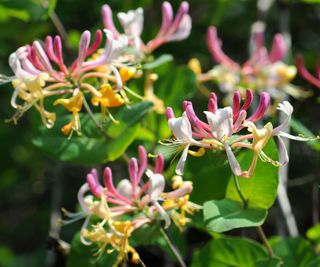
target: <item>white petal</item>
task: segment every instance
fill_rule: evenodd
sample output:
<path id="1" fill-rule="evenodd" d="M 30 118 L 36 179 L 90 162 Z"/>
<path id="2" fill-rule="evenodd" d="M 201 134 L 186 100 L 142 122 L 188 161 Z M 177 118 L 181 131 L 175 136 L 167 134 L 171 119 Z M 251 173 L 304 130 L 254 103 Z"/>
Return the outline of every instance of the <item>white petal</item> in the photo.
<path id="1" fill-rule="evenodd" d="M 184 168 L 188 153 L 188 150 L 190 145 L 186 145 L 186 147 L 185 147 L 179 160 L 176 167 L 176 171 L 175 169 L 177 175 L 183 175 Z"/>
<path id="2" fill-rule="evenodd" d="M 141 7 L 135 10 L 131 10 L 126 13 L 122 12 L 118 13 L 117 15 L 122 26 L 127 36 L 140 36 L 142 32 L 143 28 L 143 22 L 144 18 L 143 14 L 143 10 Z"/>
<path id="3" fill-rule="evenodd" d="M 122 179 L 117 186 L 117 190 L 121 196 L 125 197 L 126 198 L 131 199 L 132 197 L 132 186 L 131 182 L 127 179 Z"/>
<path id="4" fill-rule="evenodd" d="M 233 112 L 231 107 L 227 107 L 225 108 L 219 109 L 214 113 L 207 111 L 203 112 L 206 114 L 207 120 L 211 128 L 212 133 L 216 138 L 220 139 L 224 137 L 228 137 L 232 135 L 233 131 Z"/>
<path id="5" fill-rule="evenodd" d="M 172 118 L 168 120 L 169 128 L 170 128 L 177 139 L 183 142 L 188 142 L 192 141 L 192 130 L 190 122 L 187 116 L 186 112 L 183 112 L 182 117 L 174 118 Z"/>
<path id="6" fill-rule="evenodd" d="M 113 34 L 110 30 L 104 29 L 107 39 L 106 42 L 105 51 L 106 59 L 106 63 L 111 63 L 111 61 L 116 59 L 122 54 L 124 50 L 128 45 L 128 39 L 125 35 L 121 35 L 117 38 L 119 39 L 114 39 Z"/>
<path id="7" fill-rule="evenodd" d="M 152 170 L 147 169 L 146 171 L 146 175 L 147 175 L 151 182 L 151 185 L 149 189 L 150 200 L 152 201 L 154 200 L 156 201 L 164 190 L 165 185 L 165 181 L 164 177 L 160 174 L 156 174 L 151 171 Z"/>
<path id="8" fill-rule="evenodd" d="M 277 109 L 280 110 L 286 114 L 287 116 L 283 121 L 278 127 L 274 128 L 273 133 L 273 135 L 277 135 L 282 131 L 287 130 L 291 119 L 291 116 L 293 112 L 293 108 L 291 104 L 287 101 L 282 102 L 284 103 L 280 103 Z"/>
<path id="9" fill-rule="evenodd" d="M 313 141 L 317 139 L 315 138 L 308 138 L 299 136 L 295 136 L 284 132 L 279 132 L 278 135 L 279 136 L 285 137 L 293 140 L 300 141 Z"/>
<path id="10" fill-rule="evenodd" d="M 228 159 L 230 166 L 233 172 L 236 176 L 240 176 L 242 175 L 242 171 L 240 166 L 230 146 L 226 142 L 225 147 L 225 149 Z"/>
<path id="11" fill-rule="evenodd" d="M 287 151 L 287 149 L 284 142 L 281 138 L 277 136 L 278 143 L 279 147 L 278 149 L 279 153 L 279 160 L 282 165 L 286 165 L 288 163 L 289 159 Z"/>

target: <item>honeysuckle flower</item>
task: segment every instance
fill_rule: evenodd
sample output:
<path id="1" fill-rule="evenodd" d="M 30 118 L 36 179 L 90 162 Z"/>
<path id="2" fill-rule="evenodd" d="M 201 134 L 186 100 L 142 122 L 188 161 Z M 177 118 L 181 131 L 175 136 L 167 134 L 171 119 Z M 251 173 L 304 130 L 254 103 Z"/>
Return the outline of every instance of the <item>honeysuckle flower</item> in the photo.
<path id="1" fill-rule="evenodd" d="M 259 157 L 263 162 L 268 162 L 276 166 L 282 166 L 288 162 L 288 155 L 282 138 L 284 137 L 299 141 L 309 141 L 319 139 L 319 137 L 313 138 L 309 138 L 291 135 L 286 132 L 289 125 L 293 109 L 291 105 L 287 100 L 279 104 L 278 110 L 284 112 L 287 116 L 279 126 L 275 127 L 269 122 L 262 127 L 257 127 L 256 122 L 260 121 L 268 111 L 270 100 L 270 95 L 265 92 L 261 92 L 259 104 L 252 116 L 247 116 L 247 112 L 253 100 L 253 94 L 251 90 L 246 90 L 246 96 L 244 102 L 241 107 L 241 95 L 238 91 L 233 94 L 233 105 L 223 108 L 218 108 L 216 95 L 211 93 L 208 104 L 208 110 L 204 112 L 206 116 L 207 122 L 200 120 L 194 112 L 192 103 L 189 101 L 184 101 L 183 106 L 183 116 L 175 119 L 172 108 L 167 107 L 167 118 L 169 126 L 174 136 L 172 140 L 168 140 L 163 144 L 169 146 L 183 143 L 184 149 L 176 169 L 177 174 L 182 174 L 184 165 L 188 154 L 195 156 L 203 156 L 206 150 L 225 151 L 227 157 L 232 171 L 236 176 L 240 176 L 244 178 L 248 178 L 252 176 Z M 235 149 L 251 149 L 253 152 L 251 163 L 247 171 L 243 171 L 233 151 Z M 272 159 L 262 151 L 272 137 L 278 138 L 279 148 L 280 162 Z M 198 151 L 189 150 L 191 146 L 200 147 Z"/>
<path id="2" fill-rule="evenodd" d="M 253 115 L 247 117 L 247 110 L 251 105 L 253 98 L 253 94 L 251 90 L 247 90 L 245 101 L 241 107 L 241 96 L 239 92 L 236 92 L 233 97 L 233 105 L 225 108 L 218 108 L 217 99 L 215 94 L 211 93 L 208 104 L 208 110 L 204 112 L 207 119 L 207 123 L 200 120 L 195 113 L 191 102 L 186 100 L 183 104 L 183 116 L 175 119 L 171 107 L 167 108 L 167 116 L 169 127 L 173 131 L 174 139 L 165 143 L 168 145 L 179 143 L 184 145 L 184 150 L 182 155 L 176 168 L 176 173 L 180 175 L 183 171 L 183 167 L 188 153 L 195 156 L 202 156 L 206 149 L 221 151 L 225 151 L 231 168 L 235 175 L 247 178 L 252 175 L 256 162 L 255 155 L 248 171 L 242 171 L 240 166 L 233 152 L 233 148 L 246 148 L 255 149 L 258 157 L 271 135 L 267 138 L 261 138 L 264 134 L 260 131 L 256 130 L 254 123 L 260 120 L 268 110 L 270 99 L 269 94 L 263 92 L 260 97 L 259 105 Z M 241 135 L 238 137 L 240 131 L 248 126 L 250 125 L 252 134 Z M 190 146 L 201 147 L 197 152 L 189 150 Z M 266 140 L 265 144 L 262 140 Z M 249 143 L 252 139 L 252 144 Z M 237 137 L 232 136 L 237 135 Z"/>
<path id="3" fill-rule="evenodd" d="M 80 122 L 79 113 L 81 111 L 83 103 L 83 97 L 84 97 L 81 91 L 78 91 L 75 95 L 68 99 L 62 98 L 56 100 L 53 104 L 54 105 L 61 105 L 70 112 L 72 113 L 72 117 L 73 117 L 72 121 L 62 127 L 61 131 L 66 135 L 69 135 L 73 130 L 76 131 L 80 136 L 81 132 L 81 126 Z"/>
<path id="4" fill-rule="evenodd" d="M 147 168 L 148 164 L 147 154 L 145 148 L 140 146 L 138 150 L 139 154 L 139 161 L 135 158 L 130 159 L 128 165 L 129 178 L 120 180 L 116 187 L 114 184 L 111 168 L 105 167 L 103 175 L 103 185 L 100 183 L 97 170 L 93 169 L 87 174 L 86 183 L 82 185 L 78 193 L 78 199 L 82 212 L 74 214 L 64 211 L 66 215 L 72 217 L 71 221 L 81 218 L 86 218 L 81 230 L 81 239 L 84 244 L 98 243 L 99 247 L 99 252 L 103 253 L 109 248 L 118 252 L 118 257 L 115 267 L 126 259 L 129 252 L 133 254 L 131 261 L 136 262 L 139 260 L 139 255 L 129 243 L 130 236 L 137 229 L 145 225 L 153 223 L 163 219 L 165 228 L 169 227 L 172 219 L 180 229 L 191 220 L 186 218 L 186 214 L 193 214 L 194 211 L 200 209 L 199 206 L 189 201 L 189 196 L 193 189 L 191 181 L 183 181 L 182 176 L 175 176 L 172 180 L 172 191 L 165 192 L 165 179 L 163 175 L 164 159 L 162 155 L 157 156 L 153 170 Z M 92 216 L 98 218 L 100 222 L 92 223 L 91 221 Z"/>
<path id="5" fill-rule="evenodd" d="M 182 2 L 174 18 L 172 7 L 169 2 L 163 2 L 162 7 L 162 22 L 161 27 L 156 37 L 145 44 L 141 39 L 141 35 L 143 30 L 143 22 L 144 18 L 143 13 L 143 9 L 139 8 L 135 10 L 130 10 L 126 13 L 122 12 L 118 13 L 117 15 L 125 34 L 128 38 L 130 46 L 134 48 L 136 56 L 140 57 L 141 55 L 150 53 L 163 44 L 167 42 L 183 40 L 189 36 L 191 28 L 191 17 L 187 14 L 188 12 L 189 6 L 187 2 Z M 121 35 L 114 25 L 112 17 L 112 10 L 106 3 L 102 8 L 102 15 L 104 27 L 112 32 L 113 36 L 118 39 Z"/>
<path id="6" fill-rule="evenodd" d="M 278 141 L 279 147 L 280 160 L 282 161 L 281 164 L 285 164 L 288 163 L 289 159 L 286 147 L 284 142 L 283 142 L 282 138 L 288 138 L 292 140 L 299 141 L 310 141 L 319 140 L 320 138 L 319 136 L 312 138 L 310 138 L 302 136 L 295 136 L 290 134 L 286 132 L 289 127 L 290 122 L 293 111 L 292 105 L 287 101 L 282 102 L 284 103 L 280 103 L 277 109 L 285 113 L 286 117 L 280 125 L 273 129 L 272 134 L 272 135 L 276 137 Z"/>
<path id="7" fill-rule="evenodd" d="M 58 36 L 53 37 L 47 36 L 43 44 L 38 41 L 34 41 L 32 45 L 26 45 L 18 49 L 9 56 L 9 64 L 15 75 L 15 77 L 12 82 L 14 90 L 11 100 L 11 105 L 18 111 L 9 121 L 16 123 L 23 113 L 33 106 L 38 110 L 45 125 L 49 128 L 53 127 L 56 119 L 56 113 L 45 110 L 45 98 L 56 95 L 63 95 L 63 97 L 54 102 L 54 105 L 61 104 L 72 113 L 73 118 L 71 122 L 62 128 L 63 134 L 70 135 L 74 129 L 79 135 L 81 130 L 79 115 L 85 96 L 83 92 L 91 93 L 93 105 L 100 105 L 103 114 L 108 113 L 112 119 L 111 113 L 107 112 L 107 108 L 116 107 L 128 102 L 122 89 L 125 82 L 132 78 L 135 73 L 135 68 L 127 67 L 125 63 L 127 59 L 122 58 L 124 51 L 128 45 L 128 40 L 126 36 L 120 35 L 114 38 L 111 31 L 105 30 L 106 36 L 106 43 L 102 53 L 96 53 L 102 42 L 103 38 L 103 31 L 97 30 L 93 41 L 90 46 L 91 35 L 89 31 L 84 31 L 80 37 L 78 54 L 75 60 L 69 66 L 65 65 L 63 56 L 61 38 Z M 95 78 L 100 84 L 99 91 L 87 81 L 90 78 Z M 22 104 L 18 103 L 18 99 L 22 100 Z"/>
<path id="8" fill-rule="evenodd" d="M 222 41 L 218 38 L 217 29 L 213 26 L 208 28 L 207 37 L 207 43 L 208 49 L 217 65 L 206 73 L 197 73 L 198 82 L 203 82 L 211 80 L 216 81 L 221 91 L 229 94 L 228 98 L 231 98 L 230 94 L 238 90 L 244 91 L 244 88 L 249 87 L 258 92 L 267 91 L 275 101 L 275 106 L 285 99 L 286 94 L 289 94 L 296 98 L 304 98 L 310 96 L 310 93 L 302 90 L 290 83 L 295 76 L 297 71 L 295 66 L 285 64 L 283 61 L 287 52 L 287 48 L 282 34 L 276 34 L 273 39 L 273 44 L 269 53 L 264 44 L 263 32 L 259 26 L 253 34 L 253 48 L 249 59 L 241 65 L 234 61 L 223 52 L 222 47 Z"/>

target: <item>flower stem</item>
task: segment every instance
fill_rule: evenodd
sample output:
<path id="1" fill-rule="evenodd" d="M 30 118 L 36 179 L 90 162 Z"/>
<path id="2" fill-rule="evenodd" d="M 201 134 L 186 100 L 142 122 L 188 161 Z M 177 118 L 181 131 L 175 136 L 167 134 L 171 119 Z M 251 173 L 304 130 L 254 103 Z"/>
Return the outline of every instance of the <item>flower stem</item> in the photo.
<path id="1" fill-rule="evenodd" d="M 187 266 L 184 262 L 181 255 L 180 254 L 180 253 L 173 243 L 172 242 L 163 228 L 160 228 L 160 233 L 161 233 L 163 237 L 166 241 L 170 248 L 177 260 L 181 267 L 187 267 Z"/>
<path id="2" fill-rule="evenodd" d="M 104 128 L 101 125 L 97 120 L 94 115 L 92 111 L 85 98 L 84 96 L 83 99 L 83 103 L 86 110 L 89 116 L 95 124 L 96 126 L 102 134 L 107 141 L 109 138 L 105 132 Z"/>
<path id="3" fill-rule="evenodd" d="M 267 250 L 270 257 L 273 257 L 274 255 L 273 251 L 269 242 L 261 226 L 258 226 L 257 229 L 258 234 L 260 238 L 264 244 Z"/>
<path id="4" fill-rule="evenodd" d="M 244 197 L 241 191 L 240 185 L 236 175 L 233 175 L 236 189 L 243 203 L 245 209 L 246 207 L 247 209 L 248 203 L 248 202 Z"/>

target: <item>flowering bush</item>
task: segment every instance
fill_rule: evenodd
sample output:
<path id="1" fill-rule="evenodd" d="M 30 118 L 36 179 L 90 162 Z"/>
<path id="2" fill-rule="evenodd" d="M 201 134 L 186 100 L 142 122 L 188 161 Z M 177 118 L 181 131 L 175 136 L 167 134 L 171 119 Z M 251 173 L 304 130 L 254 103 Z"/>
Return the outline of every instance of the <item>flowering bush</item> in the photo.
<path id="1" fill-rule="evenodd" d="M 180 266 L 319 266 L 319 224 L 307 231 L 307 240 L 298 236 L 298 229 L 287 192 L 289 158 L 296 163 L 290 153 L 289 140 L 304 141 L 303 149 L 308 146 L 319 157 L 320 137 L 294 118 L 298 101 L 304 101 L 312 95 L 312 88 L 305 89 L 295 84 L 297 74 L 318 88 L 320 79 L 307 70 L 301 55 L 296 56 L 296 67 L 288 62 L 290 47 L 287 32 L 276 33 L 273 38 L 271 49 L 267 49 L 264 39 L 269 33 L 265 28 L 265 21 L 255 22 L 252 28 L 249 59 L 242 64 L 225 54 L 215 26 L 209 26 L 206 37 L 206 57 L 211 58 L 218 64 L 206 72 L 202 71 L 201 55 L 197 58 L 198 52 L 185 49 L 186 43 L 194 41 L 192 23 L 198 25 L 193 16 L 198 13 L 183 0 L 175 11 L 169 1 L 161 4 L 162 20 L 155 33 L 149 34 L 149 10 L 140 7 L 115 13 L 111 3 L 100 6 L 101 16 L 93 38 L 90 30 L 69 35 L 55 10 L 56 1 L 42 1 L 33 5 L 46 14 L 40 16 L 43 21 L 52 20 L 59 35 L 47 35 L 43 40 L 37 36 L 11 52 L 8 61 L 13 76 L 0 75 L 0 82 L 13 89 L 10 101 L 14 115 L 5 121 L 20 125 L 26 122 L 25 117 L 30 119 L 30 137 L 34 146 L 38 149 L 36 154 L 51 157 L 53 189 L 51 222 L 49 232 L 50 242 L 46 260 L 47 266 L 167 266 L 175 262 Z M 62 170 L 71 163 L 76 165 L 77 182 L 67 187 L 65 174 Z M 267 224 L 277 225 L 280 237 L 268 238 L 262 227 L 268 218 Z M 176 42 L 172 47 L 183 54 L 183 64 L 177 65 L 176 55 L 164 54 L 172 42 Z M 77 203 L 70 209 L 64 199 L 63 190 L 68 190 L 69 199 L 77 199 L 74 187 L 78 187 Z M 9 14 L 20 17 L 22 13 L 9 6 L 0 6 Z M 318 220 L 317 191 L 314 191 L 313 216 Z M 160 251 L 164 251 L 157 262 L 149 259 Z M 256 228 L 257 234 L 240 232 L 244 229 Z M 205 44 L 205 34 L 199 30 L 203 39 L 198 41 Z M 36 115 L 30 111 L 29 115 L 23 116 L 29 109 L 37 111 Z M 194 245 L 192 240 L 199 237 L 200 243 Z M 319 189 L 314 179 L 313 191 Z M 274 206 L 283 217 L 275 215 Z M 274 235 L 276 231 L 267 231 L 268 236 Z M 82 227 L 75 223 L 83 219 Z M 283 228 L 291 235 L 287 238 Z M 160 9 L 154 8 L 154 12 L 160 13 Z M 32 158 L 29 165 L 36 164 Z M 102 182 L 98 176 L 102 172 Z"/>

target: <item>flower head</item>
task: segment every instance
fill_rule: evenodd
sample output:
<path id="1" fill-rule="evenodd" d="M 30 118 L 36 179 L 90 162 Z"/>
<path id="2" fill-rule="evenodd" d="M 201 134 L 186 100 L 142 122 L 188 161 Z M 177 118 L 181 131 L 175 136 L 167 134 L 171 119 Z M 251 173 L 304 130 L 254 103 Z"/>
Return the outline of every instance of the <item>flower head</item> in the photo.
<path id="1" fill-rule="evenodd" d="M 81 231 L 81 237 L 84 244 L 98 243 L 100 247 L 99 252 L 102 253 L 109 247 L 118 252 L 118 259 L 116 265 L 119 264 L 126 259 L 129 252 L 133 254 L 132 261 L 137 262 L 139 259 L 139 255 L 129 243 L 131 234 L 137 229 L 145 225 L 161 220 L 165 223 L 164 228 L 170 227 L 171 219 L 181 228 L 189 221 L 185 214 L 191 214 L 200 207 L 189 201 L 189 195 L 192 191 L 192 183 L 183 181 L 181 177 L 174 177 L 172 181 L 172 191 L 165 192 L 165 179 L 163 175 L 164 161 L 163 156 L 159 155 L 156 159 L 155 165 L 153 170 L 147 168 L 147 154 L 144 148 L 140 145 L 139 150 L 139 161 L 135 158 L 131 158 L 128 165 L 129 179 L 122 179 L 115 187 L 111 168 L 106 167 L 103 176 L 103 185 L 99 182 L 98 173 L 94 168 L 87 175 L 87 182 L 79 189 L 78 198 L 82 211 L 81 215 L 74 215 L 76 219 L 80 216 L 87 217 Z M 94 215 L 101 220 L 97 223 L 92 223 L 90 217 Z M 74 216 L 71 214 L 66 212 L 66 215 Z"/>

